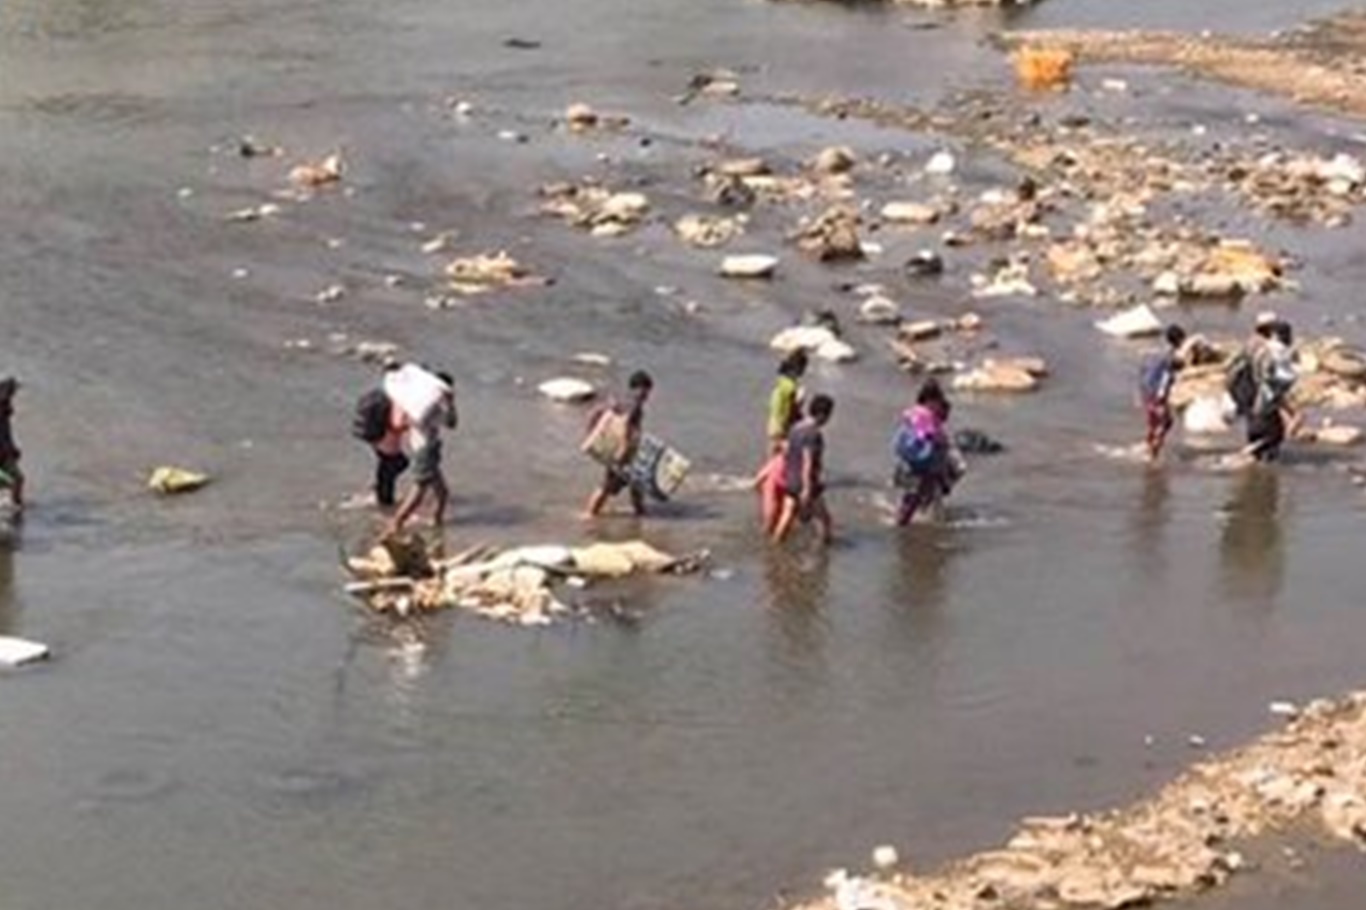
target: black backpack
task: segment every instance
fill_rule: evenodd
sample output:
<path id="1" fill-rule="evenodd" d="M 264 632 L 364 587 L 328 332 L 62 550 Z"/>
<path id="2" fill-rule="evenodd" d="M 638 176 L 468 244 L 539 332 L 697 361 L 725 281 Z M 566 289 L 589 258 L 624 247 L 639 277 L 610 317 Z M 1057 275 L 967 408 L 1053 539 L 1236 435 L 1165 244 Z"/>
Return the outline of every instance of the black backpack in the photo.
<path id="1" fill-rule="evenodd" d="M 373 445 L 385 436 L 389 429 L 391 401 L 382 388 L 374 388 L 361 395 L 356 404 L 352 427 L 352 435 L 362 441 Z"/>
<path id="2" fill-rule="evenodd" d="M 1252 356 L 1245 350 L 1237 353 L 1226 367 L 1226 391 L 1234 403 L 1237 415 L 1241 417 L 1248 417 L 1252 412 L 1257 399 L 1258 387 L 1258 380 L 1256 368 Z"/>

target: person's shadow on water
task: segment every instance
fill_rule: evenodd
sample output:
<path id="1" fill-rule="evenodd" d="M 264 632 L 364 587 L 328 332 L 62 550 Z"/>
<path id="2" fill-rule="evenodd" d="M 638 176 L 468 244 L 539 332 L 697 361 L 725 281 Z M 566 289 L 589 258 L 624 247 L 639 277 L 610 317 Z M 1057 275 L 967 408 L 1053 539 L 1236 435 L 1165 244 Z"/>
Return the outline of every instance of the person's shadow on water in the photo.
<path id="1" fill-rule="evenodd" d="M 4 523 L 0 528 L 0 634 L 11 635 L 16 634 L 20 610 L 14 586 L 15 564 L 15 553 L 20 543 L 18 526 L 11 523 Z"/>
<path id="2" fill-rule="evenodd" d="M 1275 610 L 1284 581 L 1285 560 L 1283 534 L 1279 509 L 1279 472 L 1274 468 L 1256 466 L 1243 471 L 1234 479 L 1229 498 L 1221 512 L 1223 523 L 1220 541 L 1221 583 L 1226 599 L 1238 603 L 1246 603 L 1265 614 Z"/>

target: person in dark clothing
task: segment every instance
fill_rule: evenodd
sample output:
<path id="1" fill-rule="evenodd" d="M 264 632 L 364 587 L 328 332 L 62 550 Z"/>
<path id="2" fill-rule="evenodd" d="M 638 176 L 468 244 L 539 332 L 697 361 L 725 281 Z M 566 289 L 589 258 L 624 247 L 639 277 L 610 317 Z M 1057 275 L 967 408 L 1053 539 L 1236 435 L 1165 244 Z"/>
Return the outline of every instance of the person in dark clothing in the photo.
<path id="1" fill-rule="evenodd" d="M 1299 420 L 1289 402 L 1289 394 L 1297 379 L 1293 351 L 1293 331 L 1287 321 L 1275 319 L 1263 326 L 1259 320 L 1258 332 L 1263 341 L 1254 351 L 1252 363 L 1257 390 L 1253 406 L 1248 416 L 1248 444 L 1246 451 L 1260 462 L 1278 461 L 1285 440 Z"/>
<path id="2" fill-rule="evenodd" d="M 385 395 L 385 401 L 388 405 L 384 435 L 371 444 L 376 458 L 374 489 L 376 504 L 383 509 L 392 509 L 397 503 L 396 490 L 398 480 L 411 463 L 404 451 L 403 444 L 404 436 L 408 428 L 404 413 Z M 397 370 L 401 365 L 394 363 L 385 367 L 385 373 Z"/>
<path id="3" fill-rule="evenodd" d="M 14 400 L 19 388 L 19 381 L 13 377 L 8 377 L 0 381 L 0 481 L 9 488 L 11 506 L 14 512 L 20 512 L 24 507 L 24 476 L 20 465 L 21 453 L 14 439 L 12 423 L 14 412 Z"/>
<path id="4" fill-rule="evenodd" d="M 812 400 L 806 417 L 794 426 L 788 435 L 784 453 L 784 500 L 777 524 L 772 535 L 776 543 L 785 540 L 795 523 L 818 523 L 821 543 L 828 545 L 833 539 L 833 523 L 824 498 L 824 454 L 825 442 L 823 430 L 831 418 L 834 408 L 834 399 L 822 394 Z"/>
<path id="5" fill-rule="evenodd" d="M 625 417 L 625 429 L 620 446 L 612 463 L 605 468 L 602 483 L 591 495 L 585 507 L 584 517 L 588 520 L 599 515 L 609 499 L 628 490 L 634 513 L 639 517 L 645 514 L 644 492 L 630 484 L 627 470 L 638 451 L 642 435 L 646 404 L 652 392 L 654 384 L 652 377 L 646 371 L 635 371 L 628 381 L 629 401 L 623 405 L 614 406 L 615 411 Z"/>

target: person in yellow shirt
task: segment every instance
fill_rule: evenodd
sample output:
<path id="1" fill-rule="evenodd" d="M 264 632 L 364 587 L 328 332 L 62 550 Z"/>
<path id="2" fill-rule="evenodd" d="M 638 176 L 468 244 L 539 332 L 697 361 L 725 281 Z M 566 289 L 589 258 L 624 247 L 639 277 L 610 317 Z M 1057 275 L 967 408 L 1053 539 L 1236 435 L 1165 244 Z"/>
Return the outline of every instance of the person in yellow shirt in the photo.
<path id="1" fill-rule="evenodd" d="M 770 395 L 767 422 L 768 458 L 753 482 L 760 495 L 763 526 L 766 535 L 771 535 L 777 525 L 783 500 L 784 454 L 788 434 L 801 418 L 801 392 L 799 381 L 806 371 L 809 361 L 806 351 L 799 349 L 787 355 L 778 367 L 778 377 Z"/>

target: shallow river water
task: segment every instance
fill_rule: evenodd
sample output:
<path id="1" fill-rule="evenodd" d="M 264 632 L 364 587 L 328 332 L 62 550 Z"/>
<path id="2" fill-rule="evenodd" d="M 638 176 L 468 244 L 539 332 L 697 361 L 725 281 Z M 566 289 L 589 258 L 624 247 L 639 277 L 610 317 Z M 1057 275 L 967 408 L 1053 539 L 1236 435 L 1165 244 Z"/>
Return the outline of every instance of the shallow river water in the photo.
<path id="1" fill-rule="evenodd" d="M 995 843 L 1019 816 L 1130 800 L 1191 762 L 1190 735 L 1231 746 L 1264 727 L 1267 703 L 1361 686 L 1360 495 L 1336 466 L 1300 456 L 1275 474 L 1212 475 L 1181 460 L 1155 473 L 1096 457 L 1092 444 L 1129 442 L 1134 350 L 1101 343 L 1085 315 L 1044 299 L 977 307 L 1009 345 L 1048 356 L 1056 371 L 1046 392 L 1025 401 L 962 400 L 955 418 L 1006 440 L 1010 454 L 975 466 L 948 527 L 895 536 L 881 522 L 887 429 L 910 387 L 884 356 L 811 377 L 840 400 L 829 451 L 841 540 L 831 553 L 771 551 L 754 539 L 747 497 L 699 492 L 644 526 L 606 521 L 597 533 L 714 550 L 716 577 L 633 584 L 613 592 L 640 620 L 525 631 L 444 615 L 404 630 L 369 621 L 338 594 L 337 550 L 365 536 L 367 517 L 329 507 L 364 484 L 369 458 L 348 435 L 350 403 L 372 378 L 367 368 L 324 352 L 331 334 L 391 340 L 457 374 L 465 421 L 449 445 L 456 542 L 570 540 L 585 533 L 574 516 L 595 475 L 573 450 L 584 415 L 543 405 L 530 390 L 585 349 L 650 368 L 660 381 L 650 420 L 712 472 L 744 473 L 756 462 L 771 331 L 832 300 L 837 280 L 885 280 L 913 312 L 961 312 L 965 274 L 932 291 L 904 284 L 891 259 L 839 276 L 796 262 L 772 288 L 734 288 L 712 277 L 714 256 L 680 249 L 660 227 L 606 243 L 530 218 L 536 184 L 597 170 L 600 150 L 680 204 L 705 136 L 790 161 L 838 139 L 871 152 L 924 153 L 933 141 L 756 105 L 677 105 L 672 99 L 699 69 L 740 70 L 748 94 L 836 91 L 931 103 L 951 90 L 1004 85 L 1005 65 L 981 40 L 994 27 L 1077 24 L 1278 29 L 1338 6 L 1321 2 L 1055 0 L 1023 15 L 960 15 L 929 31 L 921 14 L 741 0 L 525 0 L 521 3 L 10 0 L 0 13 L 0 365 L 25 379 L 17 427 L 33 484 L 33 512 L 0 553 L 0 630 L 53 643 L 52 665 L 0 679 L 0 831 L 5 910 L 290 907 L 738 908 L 763 906 L 888 841 L 918 866 Z M 1132 72 L 1135 108 L 1164 129 L 1236 129 L 1247 109 L 1304 145 L 1341 149 L 1357 127 L 1169 76 Z M 458 229 L 463 251 L 503 247 L 557 280 L 555 286 L 435 313 L 421 302 L 438 264 L 418 248 L 437 229 Z M 303 156 L 345 148 L 354 196 L 331 194 L 258 225 L 225 225 L 221 214 L 266 199 L 288 165 L 240 159 L 220 148 L 247 133 Z M 1330 236 L 1280 232 L 1271 238 L 1307 259 L 1300 293 L 1273 302 L 1305 326 L 1351 314 L 1365 273 L 1356 229 Z M 627 136 L 577 141 L 546 128 L 568 102 L 581 99 L 634 119 Z M 140 491 L 146 469 L 165 461 L 209 469 L 217 483 L 192 498 L 155 503 Z M 1206 330 L 1236 330 L 1247 313 L 1200 310 L 1188 318 Z M 1342 907 L 1343 887 L 1299 897 L 1301 906 Z M 470 123 L 449 116 L 450 96 L 477 104 Z M 351 293 L 322 306 L 314 293 L 338 281 Z M 749 238 L 752 249 L 778 244 L 776 228 Z M 505 47 L 511 37 L 541 41 L 537 51 Z M 1361 874 L 1338 858 L 1332 880 Z"/>

